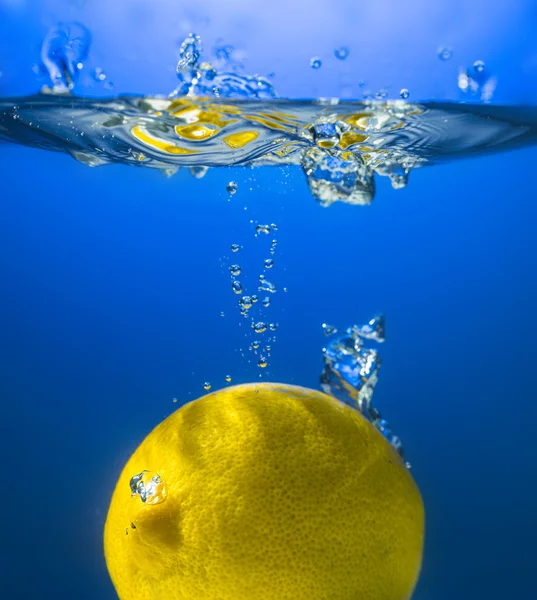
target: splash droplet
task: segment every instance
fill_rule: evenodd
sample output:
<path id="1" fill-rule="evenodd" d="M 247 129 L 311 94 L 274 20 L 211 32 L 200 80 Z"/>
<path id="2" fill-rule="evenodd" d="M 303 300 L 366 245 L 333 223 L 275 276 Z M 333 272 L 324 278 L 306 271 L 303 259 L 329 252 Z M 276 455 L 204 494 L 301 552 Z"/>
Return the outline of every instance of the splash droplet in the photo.
<path id="1" fill-rule="evenodd" d="M 441 46 L 443 47 L 439 47 L 437 51 L 437 55 L 440 60 L 445 61 L 449 60 L 452 56 L 453 52 L 451 47 L 447 47 Z"/>
<path id="2" fill-rule="evenodd" d="M 232 195 L 235 194 L 238 188 L 238 184 L 234 181 L 230 181 L 227 185 L 226 188 L 227 192 Z"/>
<path id="3" fill-rule="evenodd" d="M 272 268 L 274 264 L 274 260 L 272 259 L 266 259 L 264 262 L 265 269 L 266 268 Z"/>
<path id="4" fill-rule="evenodd" d="M 318 57 L 312 57 L 310 60 L 310 66 L 311 68 L 316 70 L 320 68 L 322 66 L 322 62 L 320 58 Z"/>
<path id="5" fill-rule="evenodd" d="M 335 49 L 334 52 L 335 57 L 340 60 L 344 60 L 348 57 L 349 53 L 349 49 L 348 48 L 343 46 Z"/>
<path id="6" fill-rule="evenodd" d="M 139 496 L 142 502 L 151 505 L 159 504 L 165 501 L 167 496 L 167 492 L 165 483 L 161 477 L 156 473 L 146 470 L 144 470 L 138 474 L 133 476 L 130 480 L 130 486 L 132 497 Z"/>
<path id="7" fill-rule="evenodd" d="M 232 284 L 232 290 L 233 290 L 235 294 L 241 294 L 242 292 L 242 286 L 240 282 L 236 281 L 235 280 Z"/>

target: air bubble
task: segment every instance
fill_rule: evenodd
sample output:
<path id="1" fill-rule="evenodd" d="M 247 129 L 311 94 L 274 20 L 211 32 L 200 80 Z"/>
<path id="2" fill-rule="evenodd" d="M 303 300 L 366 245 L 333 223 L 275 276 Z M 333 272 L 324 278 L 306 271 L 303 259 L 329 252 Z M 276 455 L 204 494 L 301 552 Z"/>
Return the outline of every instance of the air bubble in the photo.
<path id="1" fill-rule="evenodd" d="M 205 382 L 203 386 L 206 391 L 207 391 L 211 389 L 211 383 L 209 382 Z"/>
<path id="2" fill-rule="evenodd" d="M 273 231 L 278 231 L 278 227 L 277 224 L 273 223 L 271 223 L 270 226 Z"/>
<path id="3" fill-rule="evenodd" d="M 260 345 L 260 342 L 257 340 L 256 340 L 252 343 L 252 347 L 255 349 L 258 349 Z"/>
<path id="4" fill-rule="evenodd" d="M 232 284 L 232 290 L 233 290 L 235 294 L 241 294 L 242 292 L 242 286 L 240 282 L 236 281 L 235 280 Z"/>
<path id="5" fill-rule="evenodd" d="M 265 297 L 262 302 L 263 306 L 268 307 L 270 305 L 271 301 L 269 297 Z"/>
<path id="6" fill-rule="evenodd" d="M 246 310 L 250 309 L 252 307 L 253 301 L 252 303 L 252 298 L 249 296 L 244 296 L 240 299 L 239 303 L 242 308 Z"/>
<path id="7" fill-rule="evenodd" d="M 276 286 L 272 283 L 268 281 L 260 278 L 260 283 L 257 290 L 271 293 L 275 293 L 277 290 Z"/>
<path id="8" fill-rule="evenodd" d="M 349 53 L 349 49 L 346 47 L 339 47 L 334 50 L 334 54 L 336 58 L 340 60 L 344 60 L 348 57 Z"/>
<path id="9" fill-rule="evenodd" d="M 274 260 L 272 259 L 266 259 L 264 262 L 265 269 L 266 268 L 272 268 L 274 264 Z"/>
<path id="10" fill-rule="evenodd" d="M 230 375 L 226 375 L 225 377 L 225 381 L 227 382 L 231 382 L 232 378 Z"/>
<path id="11" fill-rule="evenodd" d="M 227 185 L 226 188 L 227 192 L 232 195 L 235 194 L 238 188 L 238 184 L 234 181 L 230 181 Z"/>
<path id="12" fill-rule="evenodd" d="M 240 265 L 234 264 L 232 265 L 231 265 L 229 269 L 232 276 L 236 276 L 240 275 L 241 271 L 241 269 Z"/>
<path id="13" fill-rule="evenodd" d="M 320 58 L 318 57 L 312 57 L 310 60 L 310 66 L 311 68 L 316 70 L 320 68 L 322 66 L 322 62 Z"/>
<path id="14" fill-rule="evenodd" d="M 473 64 L 473 66 L 474 70 L 478 73 L 482 73 L 484 70 L 485 69 L 485 65 L 484 61 L 480 60 L 476 60 Z"/>
<path id="15" fill-rule="evenodd" d="M 93 73 L 93 77 L 95 81 L 101 82 L 105 80 L 107 76 L 103 69 L 99 67 L 98 67 L 94 69 Z"/>
<path id="16" fill-rule="evenodd" d="M 259 224 L 256 227 L 256 233 L 260 233 L 269 234 L 270 230 L 270 229 L 269 225 L 265 225 Z"/>
<path id="17" fill-rule="evenodd" d="M 236 253 L 237 252 L 238 252 L 240 248 L 239 244 L 231 244 L 230 248 L 232 252 Z"/>
<path id="18" fill-rule="evenodd" d="M 130 486 L 132 497 L 139 496 L 142 502 L 151 505 L 159 504 L 165 501 L 167 496 L 167 492 L 165 483 L 161 477 L 156 473 L 146 470 L 141 472 L 130 479 Z"/>
<path id="19" fill-rule="evenodd" d="M 267 328 L 266 324 L 263 322 L 258 322 L 251 325 L 255 333 L 260 334 L 265 332 Z"/>
<path id="20" fill-rule="evenodd" d="M 255 294 L 251 296 L 252 303 L 257 303 L 259 299 L 259 297 Z"/>
<path id="21" fill-rule="evenodd" d="M 403 99 L 408 99 L 410 95 L 409 90 L 405 88 L 402 88 L 400 92 L 400 97 Z"/>
<path id="22" fill-rule="evenodd" d="M 333 326 L 323 322 L 322 326 L 324 334 L 327 336 L 333 335 L 333 334 L 337 333 L 337 328 Z"/>
<path id="23" fill-rule="evenodd" d="M 262 356 L 259 359 L 258 364 L 260 368 L 266 368 L 268 364 L 266 357 Z"/>
<path id="24" fill-rule="evenodd" d="M 269 329 L 272 331 L 276 331 L 278 326 L 276 323 L 270 323 L 269 325 Z"/>

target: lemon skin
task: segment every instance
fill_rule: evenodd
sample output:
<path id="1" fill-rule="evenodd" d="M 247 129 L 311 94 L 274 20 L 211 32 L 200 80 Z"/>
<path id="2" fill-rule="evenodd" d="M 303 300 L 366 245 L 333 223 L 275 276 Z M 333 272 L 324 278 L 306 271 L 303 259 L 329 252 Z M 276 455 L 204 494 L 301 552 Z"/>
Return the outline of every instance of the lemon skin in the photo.
<path id="1" fill-rule="evenodd" d="M 184 405 L 155 428 L 140 445 L 125 466 L 114 491 L 105 525 L 104 542 L 107 566 L 120 600 L 405 600 L 411 597 L 421 566 L 424 531 L 424 511 L 420 493 L 404 463 L 388 442 L 359 412 L 322 393 L 294 386 L 266 383 L 229 387 Z M 159 503 L 150 504 L 131 494 L 130 479 L 145 470 L 160 475 L 164 489 Z"/>

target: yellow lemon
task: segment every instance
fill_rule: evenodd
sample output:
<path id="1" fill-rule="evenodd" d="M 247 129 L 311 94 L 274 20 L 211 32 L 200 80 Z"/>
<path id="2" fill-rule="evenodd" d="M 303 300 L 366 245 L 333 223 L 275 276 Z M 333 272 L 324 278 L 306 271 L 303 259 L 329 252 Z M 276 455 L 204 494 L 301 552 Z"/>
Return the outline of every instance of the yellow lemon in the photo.
<path id="1" fill-rule="evenodd" d="M 399 456 L 379 432 L 356 410 L 320 392 L 294 386 L 265 383 L 235 386 L 205 396 L 178 409 L 147 436 L 126 464 L 113 494 L 104 532 L 106 563 L 120 599 L 125 600 L 401 600 L 410 598 L 420 570 L 425 519 L 420 492 Z"/>

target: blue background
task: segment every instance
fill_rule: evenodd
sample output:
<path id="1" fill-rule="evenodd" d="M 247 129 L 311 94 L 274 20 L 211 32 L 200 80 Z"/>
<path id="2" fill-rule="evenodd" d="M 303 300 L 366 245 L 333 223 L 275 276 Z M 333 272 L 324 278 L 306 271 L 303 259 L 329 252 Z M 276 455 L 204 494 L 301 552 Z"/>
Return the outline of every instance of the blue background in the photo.
<path id="1" fill-rule="evenodd" d="M 277 222 L 278 248 L 270 277 L 279 287 L 266 318 L 280 323 L 265 379 L 317 387 L 324 339 L 320 325 L 324 320 L 341 328 L 383 311 L 387 318 L 387 342 L 379 348 L 384 362 L 374 400 L 404 441 L 427 511 L 427 537 L 422 577 L 415 595 L 416 600 L 535 598 L 537 472 L 534 433 L 536 419 L 535 356 L 537 289 L 536 208 L 533 175 L 537 152 L 531 149 L 415 171 L 406 189 L 393 192 L 386 180 L 379 180 L 377 199 L 371 207 L 334 206 L 323 210 L 311 197 L 300 169 L 215 169 L 199 182 L 182 171 L 169 181 L 154 171 L 111 166 L 92 170 L 65 156 L 6 145 L 0 148 L 1 195 L 0 210 L 0 454 L 2 461 L 0 504 L 2 597 L 18 600 L 42 597 L 88 600 L 115 598 L 102 555 L 102 530 L 110 495 L 122 465 L 146 433 L 181 402 L 201 396 L 206 379 L 218 389 L 229 372 L 234 383 L 257 379 L 260 371 L 247 347 L 252 337 L 230 287 L 228 264 L 239 262 L 250 290 L 268 254 L 270 238 L 254 236 L 255 222 Z M 531 2 L 369 3 L 309 3 L 286 12 L 284 3 L 211 2 L 202 10 L 193 3 L 89 2 L 31 2 L 0 0 L 0 94 L 33 93 L 40 85 L 31 69 L 48 26 L 61 20 L 80 19 L 94 32 L 92 62 L 114 76 L 114 91 L 167 92 L 174 86 L 173 66 L 181 35 L 195 28 L 212 44 L 219 35 L 247 52 L 248 71 L 277 72 L 274 81 L 283 96 L 337 95 L 348 76 L 354 96 L 363 77 L 372 89 L 408 87 L 414 97 L 457 97 L 456 68 L 484 58 L 498 76 L 497 102 L 535 102 L 536 96 L 537 40 L 531 40 L 537 20 Z M 80 94 L 112 93 L 88 79 L 81 81 Z M 438 45 L 453 45 L 454 57 L 443 64 L 435 55 Z M 332 57 L 333 48 L 344 43 L 352 50 L 342 64 Z M 323 56 L 324 66 L 316 73 L 307 66 L 311 55 Z M 224 186 L 235 179 L 240 187 L 230 202 Z M 229 244 L 240 243 L 245 248 L 230 257 Z"/>

